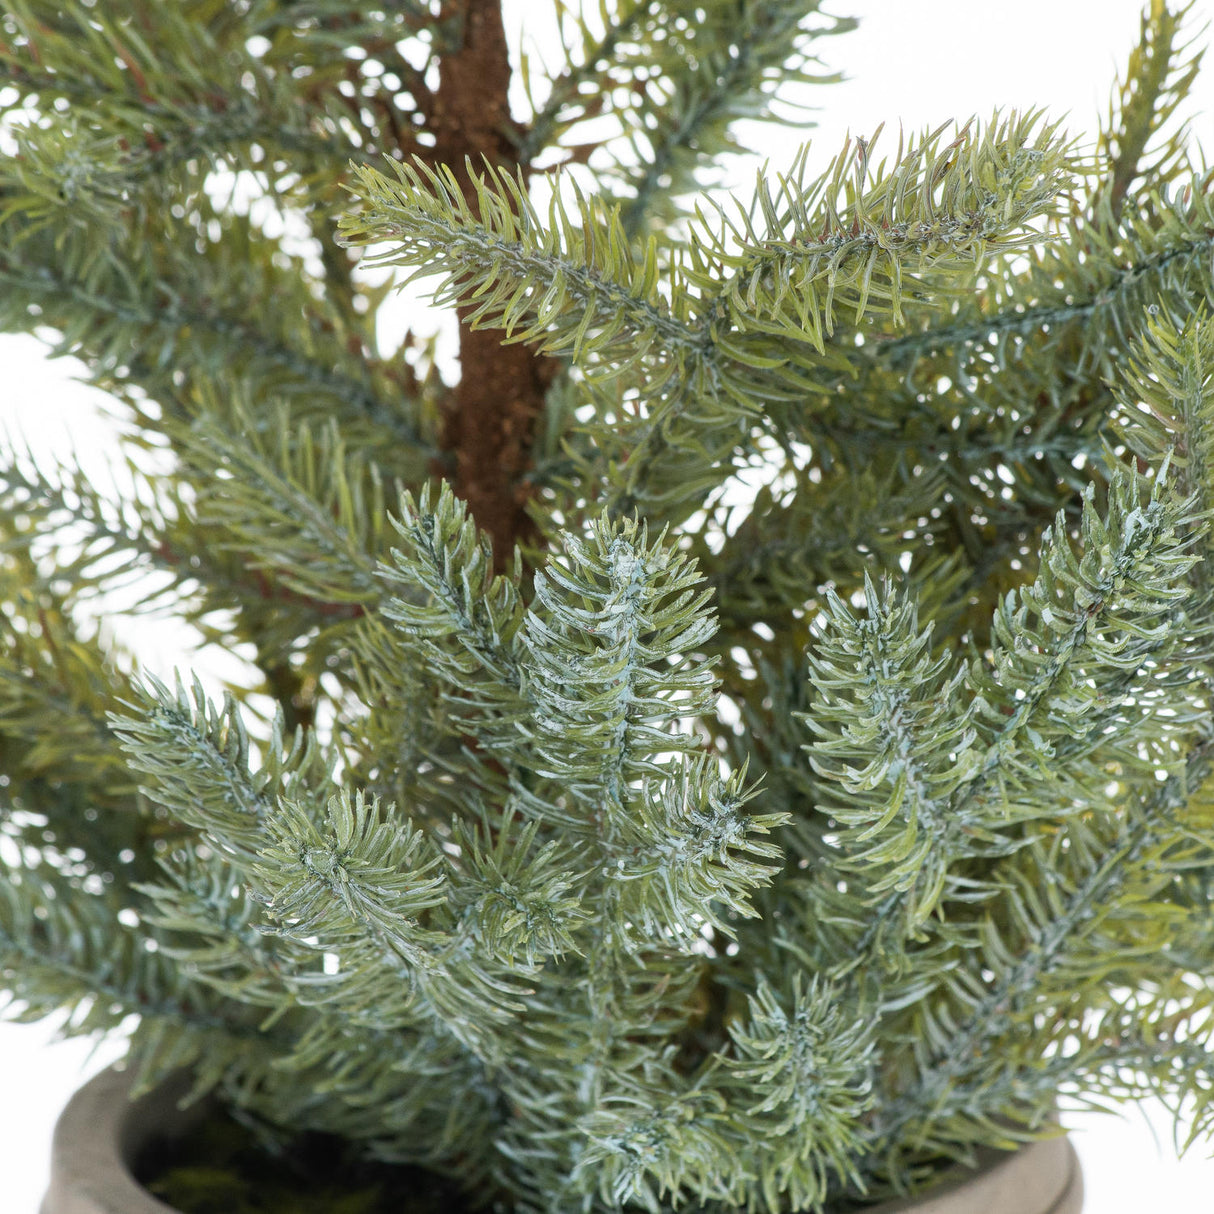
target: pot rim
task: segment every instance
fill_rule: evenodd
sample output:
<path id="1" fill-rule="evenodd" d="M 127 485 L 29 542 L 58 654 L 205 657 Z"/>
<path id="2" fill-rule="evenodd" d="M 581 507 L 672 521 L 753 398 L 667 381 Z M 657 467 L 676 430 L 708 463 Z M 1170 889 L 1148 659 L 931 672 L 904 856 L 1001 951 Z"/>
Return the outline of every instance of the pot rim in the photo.
<path id="1" fill-rule="evenodd" d="M 940 1182 L 916 1196 L 893 1199 L 877 1206 L 857 1208 L 853 1214 L 1021 1214 L 1080 1214 L 1083 1197 L 1083 1179 L 1079 1158 L 1065 1130 L 1053 1137 L 1031 1141 L 1011 1153 L 987 1148 L 977 1151 L 977 1168 L 954 1168 L 942 1174 Z"/>
<path id="2" fill-rule="evenodd" d="M 199 1101 L 183 1109 L 178 1102 L 191 1090 L 187 1075 L 174 1075 L 132 1102 L 129 1097 L 134 1071 L 119 1064 L 101 1071 L 72 1095 L 56 1123 L 51 1146 L 51 1180 L 39 1214 L 181 1214 L 142 1187 L 130 1171 L 137 1155 L 155 1135 L 166 1133 L 185 1134 L 207 1115 L 207 1101 Z"/>
<path id="3" fill-rule="evenodd" d="M 181 1214 L 142 1187 L 130 1171 L 136 1157 L 154 1136 L 186 1133 L 206 1117 L 211 1102 L 202 1099 L 182 1109 L 179 1102 L 190 1091 L 190 1076 L 179 1072 L 132 1102 L 128 1098 L 134 1075 L 131 1069 L 118 1065 L 103 1070 L 74 1092 L 57 1121 L 52 1142 L 51 1181 L 39 1214 Z M 1013 1152 L 980 1150 L 978 1168 L 954 1170 L 943 1175 L 940 1183 L 920 1195 L 856 1209 L 855 1214 L 1057 1214 L 1080 1214 L 1083 1193 L 1082 1172 L 1074 1147 L 1064 1131 L 1055 1137 L 1034 1141 Z"/>

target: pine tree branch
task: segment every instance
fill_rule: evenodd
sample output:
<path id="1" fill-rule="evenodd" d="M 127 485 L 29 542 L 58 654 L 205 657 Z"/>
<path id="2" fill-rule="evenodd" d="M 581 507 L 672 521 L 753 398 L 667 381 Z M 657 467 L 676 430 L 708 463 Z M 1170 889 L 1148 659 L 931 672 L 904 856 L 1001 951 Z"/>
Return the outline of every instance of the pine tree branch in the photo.
<path id="1" fill-rule="evenodd" d="M 20 884 L 9 879 L 0 884 L 0 964 L 13 997 L 39 1016 L 66 1006 L 73 1008 L 67 1027 L 76 1034 L 96 1034 L 116 1029 L 131 1014 L 167 1020 L 196 1031 L 240 1038 L 244 1049 L 256 1049 L 261 1035 L 238 1005 L 221 1006 L 215 996 L 183 976 L 168 960 L 144 948 L 142 938 L 132 929 L 121 926 L 112 898 L 68 895 L 64 880 L 48 869 L 39 874 L 25 873 Z"/>
<path id="2" fill-rule="evenodd" d="M 819 1 L 807 4 L 800 0 L 745 0 L 740 4 L 670 4 L 664 25 L 668 44 L 652 43 L 653 58 L 669 57 L 669 80 L 663 90 L 647 82 L 640 87 L 644 103 L 636 106 L 627 123 L 629 140 L 641 163 L 635 168 L 617 170 L 626 186 L 620 221 L 629 238 L 636 237 L 657 200 L 684 192 L 695 185 L 695 169 L 709 154 L 738 148 L 728 128 L 738 119 L 770 118 L 770 81 L 828 83 L 841 79 L 837 74 L 815 75 L 809 71 L 808 43 L 819 37 L 855 29 L 855 20 L 826 17 L 831 24 L 807 29 L 805 22 L 809 15 L 823 16 Z M 669 45 L 673 31 L 688 39 L 690 54 L 681 62 L 675 60 Z M 638 133 L 647 147 L 639 147 Z"/>
<path id="3" fill-rule="evenodd" d="M 468 323 L 502 328 L 508 340 L 537 343 L 545 353 L 568 353 L 577 361 L 593 359 L 595 368 L 615 375 L 650 356 L 660 367 L 672 350 L 696 350 L 701 336 L 674 314 L 659 294 L 656 247 L 651 241 L 642 260 L 636 260 L 614 213 L 603 214 L 595 201 L 575 193 L 576 220 L 554 190 L 546 225 L 523 191 L 526 183 L 490 166 L 472 178 L 473 203 L 465 201 L 465 189 L 450 169 L 432 170 L 421 161 L 391 166 L 396 182 L 374 169 L 356 166 L 354 173 L 371 205 L 370 214 L 342 217 L 343 243 L 360 245 L 391 240 L 395 246 L 368 260 L 368 264 L 417 266 L 416 274 L 446 274 L 435 295 L 438 305 L 464 301 Z"/>
<path id="4" fill-rule="evenodd" d="M 249 738 L 230 692 L 220 713 L 210 704 L 197 677 L 189 693 L 178 676 L 175 693 L 149 674 L 144 674 L 147 686 L 128 707 L 139 715 L 110 713 L 111 726 L 129 757 L 129 767 L 152 778 L 148 793 L 185 825 L 204 833 L 213 849 L 247 877 L 262 851 L 266 821 L 273 815 L 277 797 L 302 797 L 305 789 L 316 799 L 332 780 L 332 761 L 323 755 L 314 737 L 297 734 L 289 749 L 284 746 L 281 724 L 275 726 L 262 768 L 255 774 L 248 767 Z"/>
<path id="5" fill-rule="evenodd" d="M 1155 139 L 1186 98 L 1199 70 L 1204 51 L 1199 51 L 1183 62 L 1180 57 L 1192 50 L 1194 39 L 1181 46 L 1178 34 L 1196 6 L 1190 2 L 1173 11 L 1161 0 L 1153 0 L 1142 15 L 1140 42 L 1131 54 L 1124 82 L 1120 81 L 1097 148 L 1111 163 L 1096 197 L 1096 208 L 1106 204 L 1114 222 L 1120 216 L 1129 187 L 1142 177 L 1150 180 L 1154 189 L 1167 184 L 1181 169 L 1184 159 L 1185 130 L 1181 129 L 1157 155 L 1154 165 L 1144 166 L 1142 160 Z"/>
<path id="6" fill-rule="evenodd" d="M 736 644 L 757 621 L 776 631 L 791 625 L 794 613 L 820 601 L 820 587 L 832 582 L 842 592 L 862 587 L 864 570 L 875 565 L 892 573 L 902 554 L 941 538 L 942 524 L 928 513 L 944 484 L 943 470 L 932 468 L 907 485 L 870 459 L 867 469 L 840 470 L 811 478 L 804 470 L 792 469 L 792 490 L 782 492 L 789 476 L 787 466 L 777 486 L 762 485 L 743 519 L 732 527 L 728 543 L 715 555 L 702 544 L 694 548 L 722 621 L 721 630 Z M 906 535 L 908 518 L 928 518 L 913 540 Z"/>
<path id="7" fill-rule="evenodd" d="M 16 460 L 9 468 L 11 485 L 18 491 L 16 502 L 0 500 L 0 537 L 6 528 L 4 514 L 28 519 L 29 534 L 2 541 L 11 549 L 28 540 L 53 541 L 57 572 L 70 586 L 72 606 L 94 595 L 116 596 L 137 581 L 142 595 L 134 602 L 120 605 L 125 612 L 161 611 L 167 598 L 185 622 L 194 626 L 208 641 L 229 647 L 246 642 L 256 647 L 258 664 L 265 670 L 270 691 L 283 710 L 289 732 L 299 725 L 311 725 L 314 698 L 309 675 L 281 661 L 285 648 L 316 629 L 359 618 L 365 610 L 360 602 L 349 602 L 345 583 L 336 602 L 300 594 L 239 560 L 235 547 L 199 542 L 193 507 L 186 509 L 178 499 L 166 517 L 163 502 L 151 513 L 146 506 L 157 490 L 140 482 L 141 501 L 116 504 L 103 497 L 73 468 L 60 468 L 58 480 L 37 474 L 30 478 L 29 469 Z M 217 610 L 236 612 L 230 628 L 218 627 L 211 622 Z M 168 575 L 158 584 L 149 577 L 149 570 Z M 109 732 L 100 717 L 98 731 Z M 319 645 L 314 656 L 324 657 Z"/>
<path id="8" fill-rule="evenodd" d="M 504 1032 L 520 1012 L 533 970 L 514 959 L 498 961 L 472 946 L 479 935 L 475 923 L 450 915 L 451 880 L 440 850 L 410 825 L 359 794 L 341 793 L 331 798 L 323 814 L 282 799 L 268 822 L 262 860 L 254 869 L 254 885 L 279 933 L 292 943 L 337 956 L 340 968 L 332 975 L 288 975 L 286 981 L 299 997 L 380 1030 L 421 1026 L 452 1038 L 488 1067 L 500 1066 Z"/>
<path id="9" fill-rule="evenodd" d="M 265 573 L 278 594 L 285 592 L 320 616 L 355 618 L 378 603 L 383 589 L 376 575 L 376 560 L 387 554 L 386 508 L 382 479 L 375 465 L 347 451 L 335 422 L 315 437 L 307 424 L 296 424 L 284 408 L 277 419 L 277 448 L 268 448 L 247 413 L 222 426 L 203 423 L 173 429 L 177 448 L 197 487 L 193 509 L 196 525 L 215 532 L 212 546 L 241 554 L 244 569 Z"/>
<path id="10" fill-rule="evenodd" d="M 168 589 L 148 575 L 155 572 L 168 573 L 177 581 L 181 573 L 162 554 L 160 537 L 180 510 L 180 501 L 169 487 L 146 476 L 128 459 L 125 469 L 134 492 L 127 498 L 101 493 L 77 463 L 36 461 L 30 449 L 20 450 L 14 441 L 0 459 L 0 549 L 24 561 L 45 544 L 52 544 L 57 576 L 68 588 L 64 603 L 73 606 L 97 593 L 113 594 L 138 582 L 140 591 L 136 609 L 151 610 Z"/>
<path id="11" fill-rule="evenodd" d="M 877 1099 L 873 1090 L 874 1026 L 836 990 L 816 977 L 806 983 L 797 972 L 781 991 L 774 990 L 764 977 L 748 999 L 749 1022 L 736 1017 L 728 1027 L 733 1050 L 714 1059 L 725 1073 L 712 1085 L 725 1094 L 731 1118 L 723 1136 L 735 1140 L 739 1156 L 758 1151 L 760 1162 L 739 1185 L 752 1205 L 762 1196 L 767 1208 L 820 1209 L 832 1177 L 844 1181 L 857 1178 L 855 1160 L 863 1151 L 857 1131 Z"/>
<path id="12" fill-rule="evenodd" d="M 691 502 L 730 471 L 739 428 L 769 399 L 786 400 L 799 391 L 808 369 L 841 355 L 825 346 L 837 313 L 891 312 L 895 320 L 915 267 L 969 264 L 989 248 L 1007 249 L 1026 242 L 1029 221 L 1052 207 L 1068 161 L 1050 129 L 1032 115 L 1008 121 L 982 143 L 965 132 L 942 150 L 938 132 L 904 153 L 891 171 L 868 176 L 867 149 L 839 157 L 824 178 L 806 185 L 803 159 L 781 183 L 778 202 L 762 180 L 752 209 L 762 212 L 767 230 L 758 232 L 748 211 L 694 235 L 688 262 L 670 286 L 670 304 L 658 294 L 656 250 L 651 243 L 641 264 L 635 263 L 615 219 L 598 220 L 579 198 L 579 229 L 559 201 L 553 203 L 547 228 L 525 200 L 523 181 L 492 171 L 468 187 L 423 166 L 397 166 L 395 183 L 368 169 L 359 171 L 370 214 L 344 221 L 344 239 L 358 243 L 390 238 L 396 246 L 383 259 L 447 276 L 439 298 L 462 301 L 474 321 L 500 327 L 518 340 L 541 340 L 547 349 L 569 351 L 595 375 L 629 373 L 643 361 L 647 418 L 603 418 L 594 433 L 608 454 L 626 451 L 621 480 L 611 486 L 608 509 L 618 519 L 642 503 L 637 490 L 647 481 L 653 502 Z M 672 454 L 697 470 L 690 475 L 657 477 L 657 461 Z M 992 176 L 1006 194 L 989 193 L 982 183 Z"/>
<path id="13" fill-rule="evenodd" d="M 123 154 L 108 183 L 113 191 L 161 174 L 198 156 L 210 162 L 226 154 L 241 151 L 248 167 L 255 171 L 262 162 L 249 154 L 249 147 L 276 148 L 340 174 L 345 169 L 355 145 L 338 141 L 333 135 L 320 135 L 310 128 L 292 125 L 288 105 L 270 111 L 245 94 L 232 105 L 231 96 L 217 88 L 211 98 L 216 108 L 199 103 L 187 109 L 180 104 L 159 103 L 146 97 L 122 99 L 130 106 L 128 122 L 107 137 L 107 142 L 116 140 Z M 43 102 L 63 97 L 86 113 L 96 106 L 104 111 L 115 101 L 115 89 L 64 73 L 32 70 L 26 62 L 5 55 L 0 44 L 0 82 L 22 90 L 23 97 L 35 92 Z"/>
<path id="14" fill-rule="evenodd" d="M 68 603 L 54 591 L 54 581 L 41 575 L 22 546 L 8 544 L 9 553 L 0 560 L 0 767 L 8 776 L 6 803 L 0 814 L 4 829 L 30 847 L 29 854 L 76 849 L 81 866 L 121 885 L 151 872 L 151 839 L 160 831 L 143 804 L 104 715 L 130 686 L 96 633 L 89 635 L 71 617 Z"/>
<path id="15" fill-rule="evenodd" d="M 185 1066 L 193 1070 L 192 1100 L 214 1087 L 253 1085 L 258 1094 L 246 1107 L 265 1115 L 281 1114 L 297 1129 L 316 1128 L 376 1141 L 394 1135 L 417 1156 L 440 1166 L 468 1150 L 455 1127 L 444 1123 L 445 1093 L 401 1099 L 419 1084 L 401 1051 L 402 1034 L 378 1034 L 359 1024 L 356 1034 L 332 1015 L 311 1013 L 305 1017 L 279 1003 L 268 1018 L 251 1012 L 248 979 L 232 983 L 232 999 L 214 992 L 226 984 L 185 975 L 184 955 L 200 960 L 197 947 L 176 958 L 171 945 L 153 952 L 144 947 L 149 929 L 118 926 L 112 899 L 67 897 L 58 879 L 47 873 L 47 882 L 57 885 L 58 897 L 39 899 L 26 873 L 21 884 L 0 884 L 0 972 L 21 1010 L 8 1012 L 22 1021 L 70 1006 L 73 1012 L 60 1032 L 94 1035 L 121 1028 L 132 1015 L 140 1018 L 130 1040 L 136 1090 L 145 1090 Z M 484 1098 L 469 1100 L 455 1121 L 466 1129 L 488 1129 Z M 442 1073 L 469 1083 L 467 1064 L 447 1051 L 441 1062 Z M 231 960 L 231 937 L 225 934 L 220 950 Z M 323 1083 L 328 1099 L 317 1101 L 317 1087 Z M 398 1065 L 382 1066 L 389 1052 Z M 417 1037 L 414 1048 L 431 1044 Z M 371 1042 L 381 1049 L 368 1056 Z"/>
<path id="16" fill-rule="evenodd" d="M 1184 298 L 1190 291 L 1177 292 L 1177 274 L 1201 270 L 1214 248 L 1214 201 L 1200 197 L 1206 186 L 1198 182 L 1193 191 L 1194 206 L 1190 230 L 1169 241 L 1172 231 L 1161 232 L 1151 240 L 1146 256 L 1103 273 L 1095 289 L 1077 300 L 1026 306 L 1018 302 L 997 313 L 972 321 L 963 321 L 930 328 L 902 337 L 879 340 L 875 347 L 876 356 L 889 365 L 904 368 L 917 357 L 950 349 L 961 350 L 995 337 L 1040 333 L 1047 325 L 1052 332 L 1072 322 L 1096 320 L 1127 312 L 1141 299 L 1150 306 L 1157 295 L 1173 290 Z M 1172 212 L 1178 228 L 1181 222 L 1179 214 Z M 1191 275 L 1200 282 L 1200 274 Z"/>
<path id="17" fill-rule="evenodd" d="M 424 458 L 440 458 L 441 452 L 430 446 L 400 412 L 376 395 L 366 380 L 334 369 L 333 364 L 316 359 L 259 331 L 257 327 L 216 310 L 182 306 L 181 297 L 153 302 L 138 296 L 121 297 L 96 290 L 44 264 L 27 262 L 9 250 L 0 261 L 0 283 L 9 289 L 12 309 L 18 299 L 38 305 L 37 320 L 82 338 L 92 328 L 88 345 L 83 348 L 70 337 L 61 342 L 58 351 L 74 353 L 95 365 L 98 379 L 112 372 L 109 352 L 117 343 L 105 331 L 107 326 L 117 334 L 132 327 L 143 335 L 156 334 L 165 348 L 177 354 L 179 341 L 187 351 L 200 334 L 214 339 L 215 349 L 196 348 L 195 357 L 205 368 L 222 350 L 228 367 L 238 366 L 251 355 L 268 373 L 284 373 L 316 391 L 335 397 L 365 413 L 376 424 L 389 429 Z M 22 303 L 23 328 L 32 321 Z M 17 329 L 17 324 L 4 323 L 5 329 Z M 154 370 L 164 374 L 159 361 Z M 155 394 L 156 381 L 148 385 Z"/>
<path id="18" fill-rule="evenodd" d="M 248 737 L 230 694 L 221 713 L 212 707 L 197 682 L 190 693 L 179 683 L 175 695 L 148 675 L 141 715 L 113 716 L 114 728 L 134 768 L 153 778 L 147 793 L 184 823 L 202 831 L 208 844 L 247 881 L 287 940 L 317 953 L 333 951 L 344 965 L 335 975 L 284 972 L 283 981 L 300 999 L 360 1013 L 380 1029 L 427 1022 L 491 1064 L 501 1047 L 495 1032 L 516 1013 L 521 980 L 516 966 L 492 965 L 469 949 L 471 925 L 439 921 L 429 927 L 411 916 L 447 902 L 446 876 L 418 882 L 438 865 L 437 846 L 360 796 L 338 791 L 324 801 L 325 787 L 333 788 L 331 765 L 312 738 L 298 735 L 287 752 L 277 723 L 261 770 L 248 770 Z M 367 991 L 385 983 L 394 993 L 367 1004 Z"/>
<path id="19" fill-rule="evenodd" d="M 993 631 L 994 658 L 988 671 L 974 658 L 966 681 L 971 689 L 974 727 L 980 747 L 950 791 L 948 809 L 922 824 L 930 840 L 920 845 L 921 864 L 915 867 L 910 884 L 871 904 L 872 915 L 844 966 L 852 971 L 877 954 L 901 957 L 906 938 L 950 890 L 949 868 L 962 856 L 1000 855 L 1021 845 L 1008 834 L 1012 827 L 1041 818 L 1039 803 L 1026 789 L 1024 739 L 1027 734 L 1068 736 L 1061 726 L 1064 702 L 1069 716 L 1081 717 L 1084 709 L 1075 692 L 1089 678 L 1096 687 L 1104 681 L 1093 670 L 1138 671 L 1154 655 L 1168 617 L 1189 592 L 1182 579 L 1196 558 L 1186 554 L 1188 540 L 1177 535 L 1180 509 L 1153 497 L 1145 512 L 1138 507 L 1138 484 L 1123 473 L 1111 485 L 1107 520 L 1098 519 L 1088 494 L 1082 523 L 1083 557 L 1072 554 L 1060 518 L 1057 533 L 1043 536 L 1037 581 L 1000 606 Z M 812 752 L 824 754 L 814 768 L 855 796 L 862 788 L 859 769 L 836 770 L 831 747 L 871 766 L 874 803 L 843 814 L 914 842 L 917 821 L 898 821 L 903 796 L 888 765 L 879 768 L 873 746 L 845 736 L 832 743 L 814 742 Z M 1093 801 L 1068 764 L 1050 774 L 1050 816 L 1076 813 Z M 872 866 L 873 892 L 887 879 L 876 858 L 848 856 L 847 867 Z M 901 938 L 890 943 L 883 938 L 892 923 Z M 804 718 L 819 734 L 816 711 Z M 1031 647 L 1015 640 L 1032 635 Z"/>
<path id="20" fill-rule="evenodd" d="M 187 863 L 159 874 L 159 883 L 137 887 L 151 904 L 141 915 L 160 943 L 159 953 L 186 968 L 199 983 L 240 1004 L 268 1009 L 259 1031 L 274 1050 L 275 1070 L 263 1078 L 261 1101 L 268 1110 L 280 1110 L 297 1130 L 308 1127 L 386 1144 L 391 1139 L 412 1158 L 445 1170 L 453 1154 L 468 1164 L 468 1142 L 453 1125 L 449 1105 L 460 1085 L 489 1083 L 465 1053 L 426 1031 L 376 1028 L 377 1012 L 333 1002 L 314 949 L 294 947 L 281 936 L 268 935 L 265 912 L 229 865 L 213 860 Z M 470 1099 L 453 1121 L 487 1145 L 494 1113 L 483 1100 Z M 318 1076 L 324 1076 L 326 1099 L 316 1100 Z M 382 1065 L 387 1056 L 395 1059 L 392 1068 Z"/>
<path id="21" fill-rule="evenodd" d="M 966 824 L 965 812 L 957 813 L 980 761 L 972 749 L 977 736 L 971 708 L 958 712 L 954 707 L 965 672 L 947 657 L 927 653 L 932 628 L 918 629 L 917 613 L 906 600 L 883 601 L 866 575 L 867 617 L 861 625 L 833 592 L 828 598 L 831 627 L 807 656 L 815 689 L 813 707 L 802 718 L 816 740 L 807 748 L 811 765 L 828 790 L 815 808 L 841 823 L 838 868 L 861 876 L 866 897 L 893 888 L 911 935 L 927 917 L 943 893 L 950 850 L 943 841 L 956 818 Z M 848 966 L 871 959 L 863 941 Z M 854 725 L 858 708 L 862 727 Z M 838 799 L 836 788 L 849 796 Z"/>
<path id="22" fill-rule="evenodd" d="M 617 48 L 622 41 L 635 35 L 640 23 L 656 10 L 658 0 L 615 0 L 615 10 L 601 9 L 607 16 L 602 34 L 594 36 L 581 13 L 574 16 L 582 43 L 580 64 L 568 61 L 563 71 L 550 80 L 550 90 L 542 108 L 536 111 L 520 141 L 516 155 L 519 165 L 531 166 L 541 153 L 585 118 L 596 116 L 603 109 L 602 89 L 597 86 L 603 74 L 614 65 Z M 587 101 L 582 86 L 586 84 L 597 85 Z"/>
<path id="23" fill-rule="evenodd" d="M 426 679 L 443 687 L 452 723 L 477 733 L 479 746 L 508 748 L 516 736 L 513 723 L 525 695 L 525 659 L 518 636 L 525 610 L 518 591 L 518 578 L 494 573 L 490 548 L 465 506 L 456 499 L 449 486 L 442 485 L 433 504 L 429 485 L 423 489 L 419 503 L 407 491 L 400 499 L 400 521 L 392 523 L 404 546 L 392 552 L 392 567 L 380 566 L 379 575 L 387 586 L 407 592 L 393 596 L 384 606 L 383 615 L 413 639 L 410 647 L 423 662 Z M 416 589 L 429 596 L 429 602 L 417 603 Z M 505 737 L 497 739 L 497 730 L 504 729 Z"/>
<path id="24" fill-rule="evenodd" d="M 851 144 L 815 182 L 805 182 L 805 151 L 773 190 L 761 176 L 753 203 L 732 216 L 719 208 L 715 226 L 704 221 L 694 229 L 684 288 L 713 294 L 698 306 L 703 352 L 694 367 L 700 382 L 674 381 L 639 424 L 617 418 L 598 435 L 610 453 L 624 446 L 626 458 L 609 488 L 609 509 L 618 516 L 642 505 L 644 483 L 686 484 L 678 496 L 693 503 L 703 489 L 695 477 L 656 474 L 661 462 L 682 447 L 724 462 L 730 472 L 738 428 L 764 404 L 776 405 L 803 396 L 825 371 L 848 365 L 840 345 L 830 342 L 836 323 L 857 326 L 867 313 L 901 322 L 902 297 L 915 295 L 918 278 L 931 269 L 939 282 L 950 269 L 957 273 L 992 253 L 1032 242 L 1031 220 L 1051 212 L 1071 163 L 1052 126 L 1040 126 L 1040 114 L 1010 117 L 982 139 L 964 128 L 950 145 L 940 147 L 942 128 L 899 152 L 888 172 L 884 163 L 870 175 L 870 143 Z M 982 183 L 994 178 L 999 187 L 990 192 Z"/>
<path id="25" fill-rule="evenodd" d="M 1196 497 L 1206 517 L 1214 510 L 1214 457 L 1209 420 L 1214 411 L 1214 326 L 1205 307 L 1179 320 L 1168 315 L 1148 320 L 1145 333 L 1129 358 L 1122 382 L 1113 389 L 1121 410 L 1113 426 L 1140 459 L 1168 460 L 1180 492 Z M 1207 533 L 1198 527 L 1193 538 L 1202 558 L 1192 574 L 1200 603 L 1205 608 L 1214 593 L 1214 574 L 1211 570 L 1212 547 Z"/>
<path id="26" fill-rule="evenodd" d="M 1041 978 L 1065 963 L 1069 949 L 1099 922 L 1102 910 L 1116 903 L 1116 893 L 1133 870 L 1169 835 L 1172 813 L 1186 802 L 1189 789 L 1198 787 L 1213 771 L 1214 742 L 1207 735 L 1187 754 L 1182 772 L 1172 775 L 1121 822 L 1115 845 L 1101 854 L 1085 878 L 1065 898 L 1061 913 L 1042 926 L 1036 938 L 1026 941 L 1013 963 L 981 999 L 966 1022 L 955 1026 L 947 1049 L 933 1054 L 912 1085 L 879 1108 L 866 1135 L 871 1149 L 868 1159 L 882 1159 L 882 1149 L 904 1136 L 912 1123 L 921 1124 L 920 1141 L 931 1135 L 936 1112 L 941 1103 L 986 1052 L 988 1045 L 1003 1035 L 1011 1025 L 1011 1009 L 1018 998 L 1031 998 Z"/>

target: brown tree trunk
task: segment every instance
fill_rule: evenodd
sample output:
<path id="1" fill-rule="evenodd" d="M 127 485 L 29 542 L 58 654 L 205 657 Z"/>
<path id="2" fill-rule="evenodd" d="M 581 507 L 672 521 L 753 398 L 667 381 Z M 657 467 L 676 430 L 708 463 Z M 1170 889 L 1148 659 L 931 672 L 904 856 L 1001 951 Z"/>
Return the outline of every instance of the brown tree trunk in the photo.
<path id="1" fill-rule="evenodd" d="M 467 504 L 476 523 L 492 539 L 495 571 L 508 569 L 516 541 L 534 541 L 537 533 L 524 508 L 531 491 L 520 479 L 532 465 L 533 430 L 558 365 L 524 345 L 502 345 L 497 330 L 472 330 L 466 322 L 472 308 L 459 309 L 461 378 L 445 404 L 439 445 L 455 455 L 454 490 Z M 439 84 L 434 99 L 431 128 L 437 137 L 432 159 L 452 169 L 471 208 L 477 203 L 464 158 L 476 169 L 487 162 L 511 171 L 517 170 L 516 129 L 509 110 L 508 93 L 511 71 L 499 0 L 446 0 L 440 18 L 450 31 L 455 45 L 441 56 Z"/>

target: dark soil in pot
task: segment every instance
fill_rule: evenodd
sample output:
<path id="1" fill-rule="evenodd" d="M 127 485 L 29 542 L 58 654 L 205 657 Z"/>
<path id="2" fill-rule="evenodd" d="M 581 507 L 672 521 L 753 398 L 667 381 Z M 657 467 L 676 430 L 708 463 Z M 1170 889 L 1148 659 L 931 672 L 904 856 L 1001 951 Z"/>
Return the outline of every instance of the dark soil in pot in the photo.
<path id="1" fill-rule="evenodd" d="M 216 1110 L 188 1136 L 153 1138 L 136 1158 L 132 1170 L 139 1183 L 182 1214 L 401 1214 L 471 1214 L 471 1207 L 450 1181 L 419 1168 L 357 1160 L 335 1136 L 313 1133 L 301 1135 L 275 1156 L 267 1153 L 255 1134 L 221 1110 Z"/>

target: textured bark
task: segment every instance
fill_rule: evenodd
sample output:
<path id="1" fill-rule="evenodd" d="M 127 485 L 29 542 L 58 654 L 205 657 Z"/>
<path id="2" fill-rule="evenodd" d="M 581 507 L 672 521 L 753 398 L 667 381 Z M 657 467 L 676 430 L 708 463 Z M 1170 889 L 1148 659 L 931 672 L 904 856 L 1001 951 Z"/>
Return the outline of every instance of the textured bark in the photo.
<path id="1" fill-rule="evenodd" d="M 476 523 L 492 540 L 495 571 L 508 568 L 516 541 L 531 542 L 538 536 L 524 509 L 532 490 L 521 478 L 532 465 L 531 453 L 536 419 L 542 410 L 546 393 L 557 371 L 557 364 L 524 345 L 502 345 L 496 330 L 472 330 L 466 320 L 472 308 L 459 309 L 461 378 L 445 402 L 439 446 L 455 455 L 453 489 L 467 504 Z M 433 159 L 452 168 L 471 207 L 476 205 L 465 157 L 475 169 L 486 161 L 512 170 L 519 166 L 516 153 L 518 128 L 509 114 L 508 93 L 511 72 L 499 0 L 448 0 L 441 13 L 455 44 L 441 58 L 439 84 L 434 97 L 431 127 L 436 139 Z"/>

